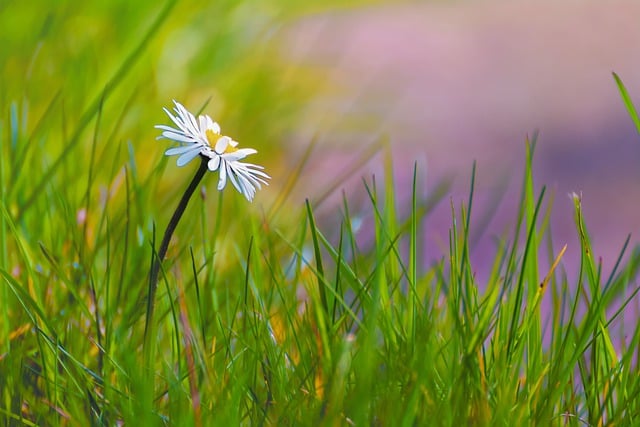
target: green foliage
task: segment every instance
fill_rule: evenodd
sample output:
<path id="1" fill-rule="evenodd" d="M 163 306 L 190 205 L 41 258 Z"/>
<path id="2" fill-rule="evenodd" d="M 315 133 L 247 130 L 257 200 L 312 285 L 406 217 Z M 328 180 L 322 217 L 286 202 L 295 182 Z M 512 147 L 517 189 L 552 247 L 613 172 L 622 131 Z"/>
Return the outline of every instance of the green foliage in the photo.
<path id="1" fill-rule="evenodd" d="M 355 211 L 346 198 L 325 227 L 314 212 L 323 195 L 298 207 L 287 198 L 310 153 L 296 164 L 285 158 L 280 138 L 298 123 L 300 106 L 318 90 L 313 70 L 298 70 L 288 80 L 276 77 L 289 65 L 264 38 L 279 24 L 321 7 L 320 3 L 302 7 L 300 2 L 262 2 L 259 6 L 233 2 L 123 2 L 51 5 L 37 0 L 28 4 L 0 3 L 2 58 L 0 139 L 0 419 L 7 425 L 457 425 L 633 425 L 638 423 L 640 383 L 636 364 L 640 334 L 629 305 L 638 290 L 634 283 L 640 261 L 636 250 L 623 262 L 627 242 L 613 271 L 606 275 L 594 258 L 578 195 L 574 197 L 576 226 L 582 253 L 579 276 L 570 280 L 561 270 L 563 250 L 554 246 L 548 220 L 551 204 L 531 176 L 535 139 L 527 145 L 522 192 L 513 231 L 499 239 L 486 282 L 478 282 L 469 244 L 473 223 L 475 166 L 467 203 L 451 202 L 452 218 L 448 253 L 432 265 L 424 263 L 421 247 L 425 219 L 444 194 L 440 187 L 423 200 L 415 168 L 410 207 L 398 207 L 389 151 L 384 175 L 362 183 L 369 204 Z M 160 109 L 172 97 L 208 110 L 240 141 L 254 141 L 271 175 L 283 177 L 252 206 L 234 191 L 204 192 L 191 202 L 169 248 L 156 299 L 154 359 L 145 364 L 144 337 L 148 275 L 154 247 L 194 169 L 168 166 L 152 125 L 166 121 Z M 365 245 L 358 237 L 368 231 L 373 239 Z M 283 169 L 294 170 L 288 182 Z"/>
<path id="2" fill-rule="evenodd" d="M 628 92 L 625 86 L 619 76 L 615 73 L 616 72 L 612 73 L 617 86 L 619 90 L 624 104 L 639 134 L 640 134 L 640 118 Z"/>

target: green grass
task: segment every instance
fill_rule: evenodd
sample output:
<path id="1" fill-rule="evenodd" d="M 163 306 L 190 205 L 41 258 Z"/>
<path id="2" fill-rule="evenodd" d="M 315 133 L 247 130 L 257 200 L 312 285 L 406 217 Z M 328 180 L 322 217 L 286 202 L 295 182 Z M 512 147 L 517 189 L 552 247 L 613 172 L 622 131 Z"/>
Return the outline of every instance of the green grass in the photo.
<path id="1" fill-rule="evenodd" d="M 300 69 L 278 56 L 264 37 L 271 29 L 321 8 L 318 3 L 304 8 L 295 2 L 265 2 L 259 14 L 248 12 L 234 2 L 197 3 L 115 2 L 108 8 L 95 4 L 49 8 L 40 0 L 26 6 L 0 4 L 1 41 L 9 55 L 3 56 L 0 128 L 0 417 L 5 425 L 405 425 L 638 425 L 640 380 L 637 369 L 640 335 L 635 310 L 640 253 L 627 240 L 613 271 L 605 271 L 594 255 L 579 196 L 574 195 L 575 229 L 582 252 L 579 274 L 571 279 L 563 270 L 563 242 L 555 242 L 548 222 L 553 201 L 532 175 L 536 139 L 528 140 L 520 200 L 512 200 L 517 212 L 497 241 L 491 266 L 473 263 L 469 237 L 479 232 L 474 223 L 475 166 L 471 167 L 469 197 L 464 203 L 452 200 L 448 251 L 432 264 L 424 262 L 422 230 L 435 204 L 446 202 L 444 187 L 434 188 L 426 199 L 415 168 L 409 206 L 398 206 L 389 149 L 383 176 L 367 177 L 360 188 L 368 203 L 356 210 L 346 196 L 328 217 L 319 218 L 315 211 L 338 186 L 309 193 L 307 204 L 296 204 L 290 197 L 312 156 L 313 143 L 307 152 L 292 156 L 282 140 L 304 119 L 297 114 L 306 101 L 331 89 L 333 82 L 317 83 L 318 70 Z M 172 240 L 156 293 L 152 361 L 145 360 L 145 330 L 149 268 L 163 231 L 195 169 L 193 164 L 180 169 L 161 155 L 167 144 L 155 141 L 154 124 L 167 122 L 161 110 L 174 97 L 214 115 L 238 140 L 259 150 L 259 161 L 275 179 L 250 205 L 230 187 L 218 194 L 214 176 L 205 176 L 200 195 L 192 200 Z M 169 90 L 164 87 L 167 43 L 191 39 L 198 41 Z M 359 237 L 362 217 L 372 237 L 367 245 Z M 476 270 L 488 271 L 488 279 L 478 282 Z M 373 149 L 363 151 L 362 162 L 369 158 Z M 625 105 L 634 108 L 624 89 Z M 215 16 L 214 26 L 202 16 Z"/>

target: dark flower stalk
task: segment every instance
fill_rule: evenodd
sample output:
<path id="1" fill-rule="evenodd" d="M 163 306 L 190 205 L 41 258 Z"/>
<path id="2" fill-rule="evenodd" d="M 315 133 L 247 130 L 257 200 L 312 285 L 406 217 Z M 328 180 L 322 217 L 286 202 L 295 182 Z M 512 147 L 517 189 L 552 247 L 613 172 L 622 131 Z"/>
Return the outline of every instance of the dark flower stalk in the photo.
<path id="1" fill-rule="evenodd" d="M 171 238 L 186 208 L 191 197 L 208 169 L 207 167 L 208 159 L 201 155 L 201 162 L 197 171 L 182 197 L 166 228 L 159 248 L 157 253 L 154 257 L 154 261 L 149 276 L 149 286 L 147 302 L 147 312 L 144 337 L 145 337 L 145 347 L 149 346 L 150 334 L 150 329 L 153 319 L 155 300 L 155 296 L 157 289 L 159 275 L 163 261 L 166 255 Z"/>

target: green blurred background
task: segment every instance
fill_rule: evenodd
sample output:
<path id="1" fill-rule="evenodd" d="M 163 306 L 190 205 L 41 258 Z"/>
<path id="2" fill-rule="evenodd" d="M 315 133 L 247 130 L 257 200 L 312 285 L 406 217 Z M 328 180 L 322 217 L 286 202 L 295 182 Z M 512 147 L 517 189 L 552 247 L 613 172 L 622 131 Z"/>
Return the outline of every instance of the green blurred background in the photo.
<path id="1" fill-rule="evenodd" d="M 178 167 L 162 154 L 172 143 L 155 139 L 159 133 L 153 125 L 170 123 L 161 107 L 171 107 L 174 98 L 195 113 L 202 111 L 221 124 L 223 133 L 236 139 L 242 146 L 258 149 L 251 162 L 263 165 L 273 179 L 253 205 L 247 205 L 231 187 L 224 192 L 224 212 L 235 212 L 218 218 L 229 234 L 247 232 L 238 216 L 286 205 L 284 195 L 295 186 L 301 172 L 294 172 L 320 125 L 305 130 L 305 123 L 314 122 L 307 107 L 313 101 L 342 91 L 327 71 L 328 64 L 295 62 L 288 54 L 289 29 L 301 20 L 325 12 L 346 12 L 373 2 L 359 1 L 184 1 L 0 2 L 0 122 L 3 199 L 24 238 L 32 244 L 39 240 L 55 254 L 66 254 L 80 229 L 91 242 L 106 219 L 116 231 L 131 226 L 141 246 L 146 245 L 156 229 L 165 226 L 196 166 Z M 198 224 L 196 212 L 188 213 L 180 233 L 189 243 Z M 303 198 L 321 193 L 321 187 L 297 188 Z M 211 176 L 204 183 L 208 193 L 217 197 L 215 186 L 217 179 Z M 208 215 L 213 223 L 220 203 L 208 202 Z M 299 210 L 280 210 L 280 221 L 289 221 Z M 335 115 L 329 108 L 319 120 Z M 136 208 L 126 212 L 128 202 Z M 140 266 L 141 279 L 147 266 Z M 106 244 L 100 236 L 96 245 Z M 9 266 L 17 263 L 9 256 Z M 9 253 L 17 250 L 11 243 Z M 102 216 L 109 209 L 110 217 Z"/>
<path id="2" fill-rule="evenodd" d="M 25 167 L 51 170 L 48 180 L 65 176 L 67 193 L 81 196 L 94 140 L 97 182 L 108 183 L 119 166 L 134 161 L 142 176 L 162 161 L 167 141 L 157 142 L 154 124 L 168 123 L 162 107 L 172 105 L 171 99 L 177 99 L 195 113 L 202 110 L 220 123 L 225 134 L 230 135 L 244 146 L 256 148 L 259 152 L 253 161 L 266 165 L 277 187 L 285 171 L 293 164 L 291 142 L 309 101 L 320 92 L 330 90 L 331 83 L 320 65 L 300 67 L 284 56 L 282 45 L 283 28 L 310 14 L 347 7 L 345 2 L 260 1 L 256 2 L 218 1 L 176 1 L 12 2 L 0 2 L 0 67 L 1 73 L 0 96 L 3 155 L 26 161 Z M 9 193 L 21 193 L 16 202 L 28 200 L 38 185 L 37 174 L 20 176 L 21 182 L 8 182 Z M 173 167 L 165 175 L 171 184 L 190 175 Z M 59 164 L 54 163 L 64 153 L 64 160 Z"/>

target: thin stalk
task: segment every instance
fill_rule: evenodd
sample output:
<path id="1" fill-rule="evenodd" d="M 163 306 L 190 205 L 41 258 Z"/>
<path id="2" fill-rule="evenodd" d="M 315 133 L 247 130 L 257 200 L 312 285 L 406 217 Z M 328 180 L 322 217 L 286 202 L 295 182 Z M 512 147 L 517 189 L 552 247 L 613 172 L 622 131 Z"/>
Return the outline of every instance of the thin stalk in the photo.
<path id="1" fill-rule="evenodd" d="M 191 197 L 207 170 L 207 159 L 202 156 L 200 166 L 182 197 L 166 229 L 158 251 L 153 263 L 149 278 L 149 289 L 147 303 L 147 313 L 144 338 L 145 342 L 145 348 L 148 347 L 150 338 L 149 330 L 151 326 L 154 310 L 155 302 L 155 298 L 160 270 L 167 251 L 172 236 L 186 208 Z"/>

